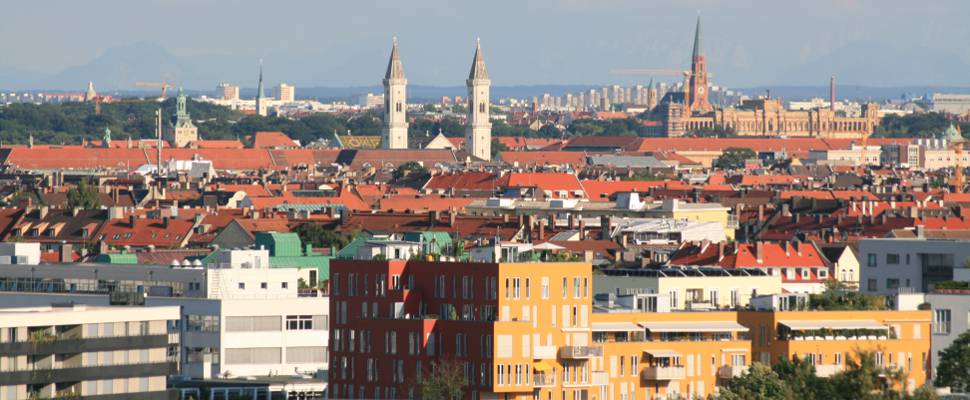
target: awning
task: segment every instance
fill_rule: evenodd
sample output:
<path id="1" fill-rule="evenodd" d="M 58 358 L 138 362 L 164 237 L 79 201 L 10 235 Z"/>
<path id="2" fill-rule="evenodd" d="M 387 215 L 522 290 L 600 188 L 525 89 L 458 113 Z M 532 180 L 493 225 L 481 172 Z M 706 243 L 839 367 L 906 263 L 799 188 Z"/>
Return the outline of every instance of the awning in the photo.
<path id="1" fill-rule="evenodd" d="M 614 322 L 608 323 L 591 323 L 591 330 L 594 332 L 621 332 L 642 331 L 643 329 L 637 323 Z"/>
<path id="2" fill-rule="evenodd" d="M 680 357 L 680 353 L 672 350 L 644 350 L 644 353 L 651 355 L 654 358 L 667 358 Z"/>
<path id="3" fill-rule="evenodd" d="M 697 321 L 695 322 L 639 322 L 640 326 L 652 332 L 747 332 L 748 328 L 733 321 Z"/>
<path id="4" fill-rule="evenodd" d="M 792 330 L 807 330 L 830 329 L 861 329 L 888 330 L 889 327 L 873 320 L 810 320 L 788 321 L 783 321 L 778 322 Z"/>
<path id="5" fill-rule="evenodd" d="M 553 367 L 548 362 L 544 361 L 538 361 L 533 364 L 533 367 L 535 371 L 546 372 L 552 371 Z"/>

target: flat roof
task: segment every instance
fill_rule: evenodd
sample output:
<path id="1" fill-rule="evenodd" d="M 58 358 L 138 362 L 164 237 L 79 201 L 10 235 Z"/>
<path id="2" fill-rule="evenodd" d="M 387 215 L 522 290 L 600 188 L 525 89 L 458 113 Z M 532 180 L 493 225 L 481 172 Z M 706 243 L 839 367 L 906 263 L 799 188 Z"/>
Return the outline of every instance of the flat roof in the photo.
<path id="1" fill-rule="evenodd" d="M 792 330 L 806 330 L 829 329 L 868 329 L 889 330 L 887 326 L 873 320 L 802 320 L 796 321 L 782 320 L 778 322 Z"/>
<path id="2" fill-rule="evenodd" d="M 734 321 L 710 321 L 674 322 L 639 322 L 640 326 L 652 332 L 747 332 L 748 328 Z"/>
<path id="3" fill-rule="evenodd" d="M 644 329 L 636 323 L 614 322 L 609 322 L 599 323 L 593 322 L 591 330 L 594 332 L 622 332 L 637 331 L 641 331 Z"/>

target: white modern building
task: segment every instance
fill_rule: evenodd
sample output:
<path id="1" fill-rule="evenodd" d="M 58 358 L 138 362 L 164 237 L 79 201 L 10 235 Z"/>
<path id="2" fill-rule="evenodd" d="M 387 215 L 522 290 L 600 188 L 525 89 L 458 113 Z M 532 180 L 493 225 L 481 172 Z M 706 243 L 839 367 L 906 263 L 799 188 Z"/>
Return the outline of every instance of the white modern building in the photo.
<path id="1" fill-rule="evenodd" d="M 970 256 L 970 240 L 936 239 L 925 236 L 922 227 L 917 227 L 917 238 L 890 238 L 864 239 L 859 242 L 860 276 L 860 290 L 864 292 L 887 295 L 896 293 L 901 289 L 910 289 L 921 292 L 929 292 L 933 283 L 954 280 L 954 269 L 965 266 Z"/>
<path id="2" fill-rule="evenodd" d="M 69 303 L 25 308 L 0 308 L 0 400 L 9 400 L 35 398 L 113 398 L 168 399 L 167 376 L 176 372 L 176 360 L 169 357 L 170 342 L 177 346 L 178 337 L 169 333 L 168 327 L 179 320 L 179 307 L 102 307 L 75 305 Z"/>
<path id="3" fill-rule="evenodd" d="M 181 334 L 179 374 L 187 378 L 235 378 L 285 375 L 325 379 L 328 359 L 328 320 L 329 298 L 321 291 L 300 291 L 297 284 L 302 273 L 296 268 L 269 268 L 269 250 L 232 250 L 214 253 L 205 259 L 202 266 L 186 267 L 143 265 L 89 264 L 0 265 L 0 303 L 9 306 L 34 306 L 60 302 L 97 305 L 179 306 L 182 314 L 174 328 Z"/>
<path id="4" fill-rule="evenodd" d="M 958 290 L 935 290 L 926 294 L 926 302 L 931 305 L 933 318 L 932 323 L 931 358 L 933 371 L 937 367 L 940 359 L 939 353 L 950 346 L 956 338 L 970 329 L 970 290 L 964 289 Z M 970 283 L 970 268 L 959 268 L 954 270 L 954 281 Z"/>

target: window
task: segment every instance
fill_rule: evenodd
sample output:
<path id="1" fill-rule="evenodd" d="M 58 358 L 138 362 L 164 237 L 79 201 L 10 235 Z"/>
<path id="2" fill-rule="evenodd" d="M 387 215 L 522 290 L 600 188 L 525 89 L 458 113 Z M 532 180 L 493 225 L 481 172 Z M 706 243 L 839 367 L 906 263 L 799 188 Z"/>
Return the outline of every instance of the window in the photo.
<path id="1" fill-rule="evenodd" d="M 562 298 L 565 299 L 567 298 L 568 288 L 567 284 L 568 278 L 563 276 L 562 281 Z"/>
<path id="2" fill-rule="evenodd" d="M 580 278 L 576 276 L 573 280 L 573 288 L 574 286 L 573 294 L 573 298 L 577 299 L 581 298 L 581 293 Z"/>
<path id="3" fill-rule="evenodd" d="M 266 282 L 261 282 L 260 284 L 260 288 L 263 289 L 267 289 L 268 287 L 268 283 Z"/>
<path id="4" fill-rule="evenodd" d="M 933 333 L 941 335 L 949 335 L 951 332 L 951 309 L 938 309 L 934 311 L 933 324 Z"/>
<path id="5" fill-rule="evenodd" d="M 888 278 L 886 281 L 886 288 L 889 289 L 898 289 L 900 283 L 899 279 L 893 278 Z"/>
<path id="6" fill-rule="evenodd" d="M 313 316 L 307 315 L 287 315 L 286 318 L 286 330 L 313 330 Z"/>
<path id="7" fill-rule="evenodd" d="M 548 277 L 542 277 L 541 282 L 541 295 L 542 299 L 548 299 L 550 294 L 549 285 L 549 281 Z"/>
<path id="8" fill-rule="evenodd" d="M 890 254 L 886 254 L 886 264 L 891 265 L 895 265 L 899 264 L 900 258 L 899 254 L 888 253 Z"/>
<path id="9" fill-rule="evenodd" d="M 288 287 L 288 282 L 281 282 L 281 288 L 283 289 L 287 289 Z"/>
<path id="10" fill-rule="evenodd" d="M 871 292 L 873 292 L 877 291 L 877 280 L 875 279 L 868 279 L 867 282 L 867 290 Z"/>
<path id="11" fill-rule="evenodd" d="M 531 297 L 531 291 L 530 278 L 525 278 L 525 298 L 528 299 Z"/>
<path id="12" fill-rule="evenodd" d="M 516 300 L 520 298 L 520 279 L 518 278 L 513 278 L 512 281 L 513 293 L 512 297 Z"/>
<path id="13" fill-rule="evenodd" d="M 870 267 L 875 267 L 877 262 L 877 255 L 870 252 L 867 256 L 867 266 Z"/>
<path id="14" fill-rule="evenodd" d="M 239 282 L 238 285 L 238 289 L 243 290 L 245 289 L 245 283 L 243 282 Z"/>

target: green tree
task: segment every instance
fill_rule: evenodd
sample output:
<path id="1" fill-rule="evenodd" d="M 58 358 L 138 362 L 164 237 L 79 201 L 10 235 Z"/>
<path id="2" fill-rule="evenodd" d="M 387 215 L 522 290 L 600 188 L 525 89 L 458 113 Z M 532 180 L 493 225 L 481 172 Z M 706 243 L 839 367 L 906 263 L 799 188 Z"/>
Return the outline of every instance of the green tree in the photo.
<path id="1" fill-rule="evenodd" d="M 733 169 L 742 168 L 746 160 L 757 158 L 757 153 L 748 148 L 731 147 L 726 149 L 725 149 L 715 163 L 715 167 L 722 169 Z"/>
<path id="2" fill-rule="evenodd" d="M 621 178 L 625 181 L 655 181 L 667 179 L 664 175 L 653 171 L 649 169 L 640 169 L 635 172 L 630 176 Z"/>
<path id="3" fill-rule="evenodd" d="M 414 161 L 410 161 L 400 165 L 392 173 L 392 179 L 396 181 L 407 180 L 426 180 L 430 175 L 429 171 L 419 163 Z"/>
<path id="4" fill-rule="evenodd" d="M 438 360 L 431 363 L 430 370 L 424 374 L 425 377 L 421 385 L 421 392 L 422 398 L 427 400 L 434 399 L 452 399 L 461 396 L 463 389 L 466 385 L 464 374 L 464 366 L 459 362 L 452 360 Z"/>
<path id="5" fill-rule="evenodd" d="M 967 392 L 970 388 L 970 330 L 959 335 L 950 346 L 939 352 L 940 360 L 936 371 L 935 386 L 948 386 L 955 392 Z"/>
<path id="6" fill-rule="evenodd" d="M 901 398 L 902 394 L 894 389 L 902 380 L 902 370 L 892 370 L 876 365 L 875 356 L 872 352 L 859 352 L 855 358 L 847 358 L 846 363 L 846 369 L 830 378 L 834 389 L 840 398 L 847 399 L 874 400 Z"/>
<path id="7" fill-rule="evenodd" d="M 83 179 L 78 185 L 72 188 L 67 192 L 68 208 L 94 209 L 100 207 L 100 202 L 98 189 L 96 186 L 89 184 L 87 180 Z"/>
<path id="8" fill-rule="evenodd" d="M 753 363 L 748 372 L 738 377 L 731 379 L 721 391 L 718 400 L 748 400 L 752 399 L 767 400 L 792 400 L 796 398 L 790 386 L 770 367 L 762 363 Z"/>
<path id="9" fill-rule="evenodd" d="M 325 247 L 333 247 L 338 250 L 346 246 L 349 242 L 347 238 L 327 228 L 320 224 L 314 223 L 304 223 L 296 228 L 295 231 L 298 235 L 304 244 L 310 244 L 314 247 L 322 248 Z"/>
<path id="10" fill-rule="evenodd" d="M 496 139 L 493 139 L 491 145 L 491 154 L 492 158 L 493 158 L 497 157 L 498 153 L 503 151 L 507 151 L 508 147 Z"/>
<path id="11" fill-rule="evenodd" d="M 882 310 L 886 309 L 884 297 L 868 294 L 853 290 L 848 289 L 840 282 L 833 280 L 826 283 L 826 290 L 818 294 L 811 294 L 809 298 L 809 306 L 812 309 L 827 310 Z"/>

